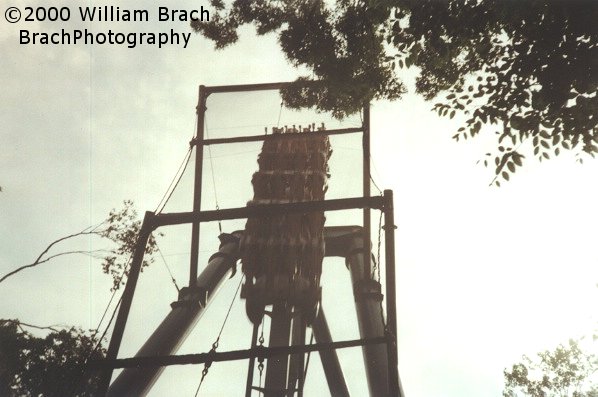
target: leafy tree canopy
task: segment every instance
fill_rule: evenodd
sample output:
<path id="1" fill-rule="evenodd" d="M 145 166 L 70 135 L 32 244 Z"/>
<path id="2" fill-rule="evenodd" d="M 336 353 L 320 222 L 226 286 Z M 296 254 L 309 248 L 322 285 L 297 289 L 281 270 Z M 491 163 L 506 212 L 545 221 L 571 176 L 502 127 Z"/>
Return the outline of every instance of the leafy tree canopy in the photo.
<path id="1" fill-rule="evenodd" d="M 358 110 L 364 102 L 379 98 L 396 99 L 406 90 L 398 74 L 400 68 L 417 67 L 416 91 L 429 100 L 436 99 L 434 109 L 442 116 L 453 117 L 457 112 L 466 115 L 466 121 L 453 138 L 457 140 L 477 136 L 485 125 L 496 125 L 497 145 L 495 154 L 488 154 L 484 164 L 495 167 L 496 183 L 508 178 L 522 162 L 526 148 L 542 161 L 567 150 L 594 156 L 598 151 L 597 109 L 598 55 L 598 2 L 591 0 L 500 0 L 340 0 L 334 1 L 312 0 L 279 1 L 261 0 L 236 0 L 227 5 L 222 0 L 212 0 L 215 11 L 208 22 L 191 24 L 196 31 L 213 40 L 218 49 L 237 41 L 239 26 L 253 24 L 259 34 L 276 33 L 285 56 L 293 65 L 307 67 L 324 86 L 289 90 L 282 94 L 288 106 L 295 107 L 313 106 L 341 117 Z"/>
<path id="2" fill-rule="evenodd" d="M 597 356 L 584 352 L 579 345 L 579 341 L 570 340 L 567 345 L 560 344 L 554 351 L 546 351 L 538 354 L 538 358 L 534 360 L 524 356 L 523 362 L 514 364 L 510 371 L 504 370 L 505 386 L 503 397 L 509 397 L 527 396 L 534 397 L 598 397 L 598 386 L 595 382 L 595 373 L 598 369 Z"/>
<path id="3" fill-rule="evenodd" d="M 83 369 L 85 363 L 89 360 L 96 360 L 104 358 L 105 350 L 98 342 L 94 335 L 77 328 L 54 330 L 44 337 L 37 337 L 24 330 L 18 320 L 0 320 L 0 396 L 50 396 L 54 397 L 73 396 L 93 396 L 97 394 L 98 374 L 86 374 Z"/>

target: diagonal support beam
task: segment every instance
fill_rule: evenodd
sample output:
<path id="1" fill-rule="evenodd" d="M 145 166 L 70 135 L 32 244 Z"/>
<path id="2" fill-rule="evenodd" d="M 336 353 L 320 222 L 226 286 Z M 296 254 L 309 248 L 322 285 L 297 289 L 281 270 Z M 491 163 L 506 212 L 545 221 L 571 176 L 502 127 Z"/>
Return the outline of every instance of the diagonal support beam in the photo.
<path id="1" fill-rule="evenodd" d="M 350 397 L 349 393 L 336 350 L 323 350 L 319 352 L 320 357 L 331 396 L 344 397 Z M 315 339 L 317 343 L 331 343 L 332 339 L 330 331 L 322 306 L 320 306 L 318 314 L 311 325 L 314 333 Z"/>
<path id="2" fill-rule="evenodd" d="M 144 217 L 136 244 L 126 285 L 123 294 L 118 314 L 110 341 L 106 357 L 107 360 L 111 360 L 116 359 L 119 350 L 130 309 L 143 260 L 145 249 L 150 235 L 153 229 L 154 214 L 150 212 L 146 212 Z M 98 390 L 99 395 L 105 395 L 111 380 L 113 369 L 105 369 L 102 373 L 100 378 Z"/>
<path id="3" fill-rule="evenodd" d="M 232 234 L 223 234 L 219 237 L 221 242 L 219 251 L 210 258 L 207 265 L 195 282 L 193 288 L 183 288 L 180 293 L 179 300 L 171 305 L 172 309 L 137 353 L 135 357 L 167 356 L 177 351 L 204 312 L 224 281 L 228 272 L 235 264 L 239 257 L 238 248 L 241 232 L 236 232 Z M 136 395 L 143 395 L 149 391 L 164 369 L 163 367 L 154 367 L 152 368 L 129 368 L 122 371 L 109 388 L 108 393 L 109 397 Z"/>

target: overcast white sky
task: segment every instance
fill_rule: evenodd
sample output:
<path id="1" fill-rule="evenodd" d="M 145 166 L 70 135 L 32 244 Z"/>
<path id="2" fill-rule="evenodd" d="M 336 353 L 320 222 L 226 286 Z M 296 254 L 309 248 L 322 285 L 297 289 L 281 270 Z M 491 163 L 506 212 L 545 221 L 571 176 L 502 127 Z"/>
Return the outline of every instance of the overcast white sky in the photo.
<path id="1" fill-rule="evenodd" d="M 502 370 L 526 355 L 590 332 L 595 324 L 598 272 L 595 238 L 598 162 L 587 161 L 582 167 L 566 156 L 540 165 L 529 156 L 524 168 L 499 190 L 488 186 L 493 174 L 475 163 L 490 149 L 493 141 L 483 138 L 461 144 L 450 140 L 460 120 L 441 119 L 430 111 L 432 105 L 409 93 L 401 101 L 372 103 L 372 143 L 373 175 L 379 187 L 394 189 L 397 225 L 397 268 L 400 375 L 407 396 L 428 397 L 499 396 L 502 390 Z M 239 44 L 216 53 L 205 39 L 193 34 L 188 48 L 124 48 L 113 46 L 19 46 L 18 29 L 69 29 L 86 26 L 80 23 L 7 24 L 3 19 L 0 23 L 0 187 L 0 274 L 31 262 L 50 241 L 103 220 L 111 208 L 119 207 L 124 199 L 133 199 L 140 213 L 155 209 L 186 151 L 194 130 L 198 84 L 213 85 L 286 81 L 299 76 L 278 49 L 275 37 L 256 37 L 251 29 L 244 30 Z M 85 258 L 66 257 L 14 276 L 0 285 L 0 316 L 42 325 L 65 323 L 94 329 L 109 298 L 110 279 L 101 273 L 98 263 Z M 211 137 L 240 132 L 254 135 L 277 123 L 280 101 L 275 95 L 260 94 L 210 98 L 207 129 Z M 177 294 L 159 260 L 141 278 L 120 356 L 132 356 L 167 311 Z M 241 206 L 252 196 L 250 179 L 260 145 L 236 145 L 212 150 L 217 192 L 221 208 Z M 347 275 L 342 264 L 331 262 L 323 281 L 325 305 L 335 340 L 357 337 Z M 359 137 L 334 140 L 329 198 L 359 195 Z M 180 353 L 207 351 L 217 333 L 239 280 L 238 276 L 226 284 L 212 307 Z M 201 391 L 210 396 L 239 395 L 244 388 L 245 365 L 214 365 Z M 188 268 L 188 227 L 169 228 L 159 243 L 179 283 L 184 285 Z M 168 369 L 150 395 L 193 395 L 201 369 L 198 365 Z M 237 301 L 220 345 L 221 351 L 247 347 L 251 336 L 242 301 Z M 358 396 L 365 392 L 358 351 L 340 353 L 351 391 Z M 93 23 L 95 30 L 189 31 L 187 24 L 149 23 L 145 24 Z M 166 211 L 191 209 L 190 172 L 186 174 Z M 281 124 L 329 121 L 328 116 L 282 111 Z M 312 359 L 306 395 L 321 395 L 322 379 L 317 358 Z M 217 249 L 217 227 L 210 225 L 202 230 L 202 259 Z M 210 161 L 206 159 L 204 208 L 214 208 Z M 359 223 L 358 213 L 329 215 L 328 225 Z M 125 1 L 120 8 L 154 8 L 154 3 Z M 171 7 L 192 9 L 203 3 L 178 0 Z M 243 222 L 224 223 L 225 232 L 243 227 Z M 5 6 L 35 6 L 33 2 L 16 0 Z M 96 248 L 102 243 L 84 240 L 79 245 Z M 55 4 L 74 8 L 82 4 L 64 1 Z M 403 75 L 408 83 L 414 78 L 411 72 Z M 354 126 L 356 118 L 344 122 Z"/>

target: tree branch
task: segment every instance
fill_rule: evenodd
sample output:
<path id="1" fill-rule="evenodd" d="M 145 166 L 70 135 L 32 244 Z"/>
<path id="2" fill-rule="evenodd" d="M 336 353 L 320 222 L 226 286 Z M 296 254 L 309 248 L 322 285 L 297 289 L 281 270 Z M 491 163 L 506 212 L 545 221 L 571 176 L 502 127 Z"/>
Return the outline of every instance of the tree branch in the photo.
<path id="1" fill-rule="evenodd" d="M 8 319 L 2 319 L 4 320 L 0 320 L 1 322 L 10 323 L 16 324 L 23 332 L 24 330 L 20 327 L 23 326 L 43 330 L 50 330 L 54 332 L 59 332 L 60 330 L 55 327 L 67 328 L 71 328 L 67 326 L 54 325 L 52 326 L 39 326 L 22 322 L 23 321 Z"/>
<path id="2" fill-rule="evenodd" d="M 80 232 L 65 236 L 54 241 L 47 246 L 41 253 L 33 263 L 26 265 L 20 267 L 6 274 L 0 279 L 0 283 L 9 277 L 19 272 L 28 268 L 34 267 L 38 265 L 48 261 L 53 258 L 64 255 L 77 253 L 82 254 L 88 254 L 90 255 L 94 252 L 99 252 L 97 251 L 70 251 L 57 254 L 48 257 L 44 259 L 42 259 L 45 254 L 55 245 L 61 242 L 74 237 L 85 235 L 97 235 L 98 233 L 95 228 L 91 230 L 88 228 Z"/>

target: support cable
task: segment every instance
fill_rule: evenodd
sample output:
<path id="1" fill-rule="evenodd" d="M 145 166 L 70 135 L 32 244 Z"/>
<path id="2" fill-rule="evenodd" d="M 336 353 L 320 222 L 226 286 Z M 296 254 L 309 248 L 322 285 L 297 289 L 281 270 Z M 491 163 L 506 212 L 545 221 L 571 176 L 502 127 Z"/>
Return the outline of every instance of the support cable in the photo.
<path id="1" fill-rule="evenodd" d="M 112 302 L 119 288 L 114 288 L 111 296 L 100 320 L 95 330 L 94 335 L 97 335 L 98 332 Z M 121 283 L 129 267 L 132 260 L 133 253 L 132 251 L 119 277 L 116 285 L 120 286 Z M 122 300 L 122 295 L 117 304 L 117 306 L 120 304 L 120 300 Z"/>
<path id="2" fill-rule="evenodd" d="M 211 170 L 211 174 L 213 186 L 215 205 L 216 210 L 220 209 L 218 201 L 217 189 L 216 184 L 214 166 L 213 158 L 211 149 L 211 145 L 208 145 L 208 153 L 210 162 Z M 207 140 L 209 138 L 207 118 L 208 117 L 204 117 L 204 124 L 205 128 L 204 129 Z M 223 231 L 222 229 L 222 225 L 220 220 L 218 220 L 218 224 L 220 235 Z"/>
<path id="3" fill-rule="evenodd" d="M 212 354 L 216 352 L 216 350 L 219 346 L 220 338 L 228 319 L 233 306 L 235 302 L 243 281 L 245 277 L 241 277 L 240 281 L 233 297 L 230 304 L 222 325 L 220 329 L 219 333 L 210 350 L 208 354 Z M 204 365 L 204 367 L 202 371 L 202 375 L 194 396 L 197 397 L 202 384 L 204 380 L 208 373 L 210 367 L 213 361 L 207 361 Z"/>
<path id="4" fill-rule="evenodd" d="M 259 381 L 259 395 L 261 396 L 263 395 L 263 391 L 262 387 L 263 383 L 264 358 L 264 357 L 260 356 L 258 359 Z M 261 346 L 262 348 L 265 340 L 264 337 L 264 317 L 262 317 L 261 329 L 261 333 L 259 338 L 258 340 L 260 348 Z"/>
<path id="5" fill-rule="evenodd" d="M 238 285 L 232 300 L 230 304 L 224 320 L 220 330 L 217 338 L 215 342 L 216 346 L 217 347 L 222 333 L 226 324 L 235 301 L 241 287 L 244 277 L 241 277 L 241 279 Z"/>
<path id="6" fill-rule="evenodd" d="M 163 210 L 173 193 L 181 179 L 190 160 L 193 149 L 195 136 L 197 131 L 197 120 L 196 118 L 194 127 L 194 131 L 192 135 L 194 139 L 189 143 L 189 148 L 183 160 L 165 193 L 159 203 L 154 213 L 159 214 Z"/>
<path id="7" fill-rule="evenodd" d="M 159 203 L 154 212 L 154 214 L 160 214 L 170 199 L 172 195 L 176 189 L 185 171 L 190 160 L 193 148 L 191 144 L 186 153 L 184 158 L 171 182 L 168 188 Z"/>
<path id="8" fill-rule="evenodd" d="M 102 340 L 104 339 L 115 317 L 122 300 L 122 293 L 114 308 L 110 318 L 103 332 L 87 355 L 83 363 L 82 370 L 79 378 L 74 377 L 73 382 L 73 393 L 80 386 L 82 382 L 86 382 L 84 378 L 87 364 L 91 358 L 101 345 Z M 96 337 L 100 331 L 100 328 L 107 314 L 111 304 L 119 288 L 114 288 L 110 298 L 102 315 L 98 324 L 94 330 L 91 338 L 96 338 Z M 116 285 L 120 286 L 121 283 L 132 260 L 133 254 L 132 251 L 129 257 L 123 268 Z M 99 225 L 93 229 L 94 231 Z"/>
<path id="9" fill-rule="evenodd" d="M 383 211 L 380 211 L 378 230 L 377 251 L 377 256 L 374 262 L 374 264 L 371 277 L 377 281 L 381 283 L 381 278 L 380 271 L 381 265 L 380 261 L 381 255 L 381 237 L 383 229 L 382 222 L 383 215 Z"/>
<path id="10" fill-rule="evenodd" d="M 383 195 L 383 192 L 382 191 L 377 184 L 372 176 L 373 175 L 370 175 L 370 179 L 375 188 L 377 189 L 380 195 Z"/>
<path id="11" fill-rule="evenodd" d="M 378 176 L 381 176 L 376 166 L 376 165 L 375 161 L 370 152 L 370 161 L 373 169 Z M 373 184 L 378 191 L 381 196 L 383 195 L 383 193 L 382 189 L 380 189 L 378 185 L 373 178 L 373 177 L 370 173 L 370 179 Z"/>
<path id="12" fill-rule="evenodd" d="M 159 247 L 156 240 L 156 247 L 159 254 L 161 258 L 163 263 L 166 268 L 175 287 L 178 293 L 180 293 L 180 289 L 172 272 L 169 266 L 166 261 L 161 249 Z"/>

